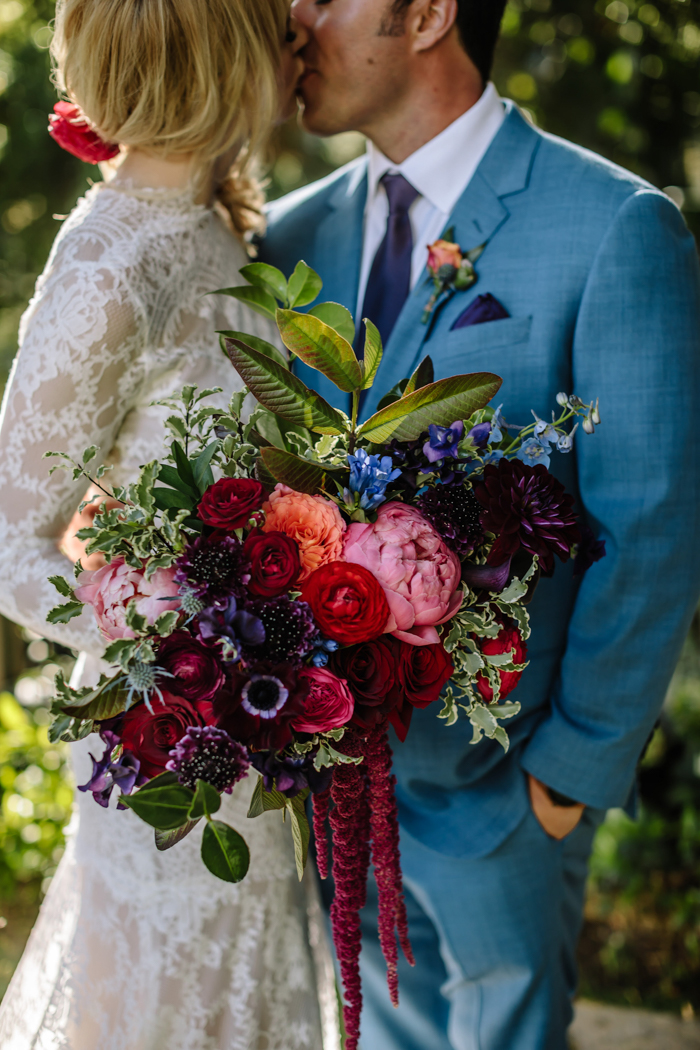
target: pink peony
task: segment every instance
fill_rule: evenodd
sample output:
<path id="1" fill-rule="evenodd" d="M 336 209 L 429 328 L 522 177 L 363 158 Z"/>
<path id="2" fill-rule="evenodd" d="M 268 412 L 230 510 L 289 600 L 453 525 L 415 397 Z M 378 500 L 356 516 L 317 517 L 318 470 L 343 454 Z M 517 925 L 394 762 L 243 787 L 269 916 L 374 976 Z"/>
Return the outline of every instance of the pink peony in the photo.
<path id="1" fill-rule="evenodd" d="M 303 715 L 292 723 L 294 729 L 299 732 L 314 733 L 324 732 L 345 725 L 353 715 L 354 701 L 346 681 L 337 677 L 329 671 L 321 668 L 307 668 L 302 671 L 300 676 L 310 684 L 310 690 L 307 698 Z"/>
<path id="2" fill-rule="evenodd" d="M 158 568 L 150 580 L 146 579 L 143 571 L 129 567 L 121 556 L 98 570 L 82 572 L 78 578 L 78 585 L 75 590 L 76 597 L 86 604 L 92 605 L 101 631 L 107 639 L 112 640 L 136 637 L 132 629 L 126 625 L 126 607 L 135 598 L 137 611 L 146 618 L 149 624 L 153 624 L 164 611 L 179 609 L 178 585 L 174 582 L 175 569 Z"/>
<path id="3" fill-rule="evenodd" d="M 348 529 L 343 553 L 346 561 L 364 566 L 377 578 L 385 592 L 391 614 L 387 631 L 403 641 L 416 645 L 436 644 L 440 641 L 435 626 L 452 618 L 462 605 L 463 593 L 460 589 L 461 569 L 459 559 L 446 545 L 431 524 L 414 508 L 402 503 L 390 502 L 380 506 L 375 524 L 352 523 Z"/>
<path id="4" fill-rule="evenodd" d="M 291 537 L 298 546 L 301 568 L 298 581 L 303 582 L 319 567 L 341 559 L 345 524 L 336 505 L 325 497 L 297 492 L 282 484 L 278 484 L 263 507 L 266 517 L 263 532 L 281 532 Z"/>

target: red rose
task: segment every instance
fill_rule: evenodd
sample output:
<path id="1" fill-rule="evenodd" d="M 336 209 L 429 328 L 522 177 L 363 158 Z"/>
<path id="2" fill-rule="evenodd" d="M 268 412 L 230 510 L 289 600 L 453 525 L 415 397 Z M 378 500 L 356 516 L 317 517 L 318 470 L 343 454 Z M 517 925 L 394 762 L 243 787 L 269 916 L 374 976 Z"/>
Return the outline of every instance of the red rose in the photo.
<path id="1" fill-rule="evenodd" d="M 203 496 L 198 509 L 198 516 L 206 524 L 216 528 L 231 531 L 246 526 L 253 513 L 261 508 L 266 496 L 265 488 L 257 480 L 246 478 L 222 478 L 209 488 Z"/>
<path id="2" fill-rule="evenodd" d="M 158 665 L 175 676 L 169 683 L 170 690 L 190 701 L 210 700 L 225 683 L 225 677 L 217 650 L 193 637 L 187 631 L 177 631 L 161 642 L 157 655 Z"/>
<path id="3" fill-rule="evenodd" d="M 316 569 L 302 586 L 302 599 L 310 605 L 316 622 L 325 635 L 341 644 L 349 645 L 371 640 L 385 632 L 389 615 L 389 607 L 382 587 L 370 571 L 362 566 L 343 562 L 333 562 Z"/>
<path id="4" fill-rule="evenodd" d="M 370 729 L 386 720 L 401 698 L 398 686 L 397 662 L 401 643 L 388 634 L 378 639 L 338 651 L 331 659 L 331 666 L 336 673 L 347 681 L 355 701 L 352 723 L 362 729 Z"/>
<path id="5" fill-rule="evenodd" d="M 414 708 L 422 709 L 438 699 L 443 687 L 454 673 L 452 660 L 441 642 L 425 646 L 416 646 L 401 642 L 397 665 L 399 704 L 389 713 L 389 718 L 401 742 L 405 740 L 411 721 Z"/>
<path id="6" fill-rule="evenodd" d="M 79 107 L 65 101 L 60 101 L 54 105 L 54 114 L 49 116 L 49 134 L 63 149 L 87 163 L 95 164 L 112 159 L 119 153 L 119 145 L 111 143 L 106 143 L 89 125 Z"/>
<path id="7" fill-rule="evenodd" d="M 313 733 L 325 732 L 342 726 L 349 722 L 353 712 L 354 702 L 346 681 L 337 677 L 329 671 L 323 668 L 311 667 L 301 671 L 300 676 L 309 683 L 310 689 L 303 716 L 292 723 L 293 728 L 298 732 Z"/>
<path id="8" fill-rule="evenodd" d="M 485 655 L 493 655 L 507 653 L 514 649 L 513 664 L 524 664 L 527 659 L 527 647 L 517 629 L 510 627 L 503 627 L 496 638 L 479 640 L 481 652 Z M 522 671 L 499 671 L 500 681 L 500 698 L 503 699 L 516 688 L 522 676 Z M 493 690 L 486 675 L 480 673 L 476 681 L 477 688 L 484 699 L 490 703 L 494 699 Z"/>
<path id="9" fill-rule="evenodd" d="M 184 735 L 188 727 L 210 725 L 214 722 L 211 703 L 205 702 L 194 703 L 162 690 L 163 702 L 157 696 L 152 700 L 153 715 L 142 702 L 125 713 L 119 735 L 124 749 L 134 754 L 141 764 L 140 772 L 151 779 L 163 772 L 170 757 L 170 752 Z"/>
<path id="10" fill-rule="evenodd" d="M 265 598 L 272 598 L 280 596 L 289 590 L 298 578 L 301 567 L 298 547 L 292 538 L 280 531 L 266 532 L 256 530 L 249 535 L 243 546 L 244 556 L 250 561 L 251 567 L 248 589 L 252 594 Z"/>

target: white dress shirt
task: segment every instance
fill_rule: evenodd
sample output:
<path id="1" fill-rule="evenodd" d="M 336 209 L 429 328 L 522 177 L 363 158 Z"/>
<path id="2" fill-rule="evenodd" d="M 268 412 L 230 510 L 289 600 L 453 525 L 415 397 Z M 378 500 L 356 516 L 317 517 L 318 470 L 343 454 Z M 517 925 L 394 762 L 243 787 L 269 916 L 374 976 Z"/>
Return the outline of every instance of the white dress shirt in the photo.
<path id="1" fill-rule="evenodd" d="M 380 180 L 388 172 L 402 174 L 419 193 L 409 212 L 413 233 L 411 288 L 415 287 L 425 270 L 428 256 L 427 247 L 444 233 L 450 216 L 504 120 L 505 109 L 494 85 L 489 83 L 478 101 L 436 137 L 424 145 L 399 165 L 393 163 L 368 141 L 368 194 L 364 219 L 364 236 L 357 309 L 357 318 L 361 318 L 366 288 L 373 260 L 386 232 L 388 213 L 388 198 Z"/>

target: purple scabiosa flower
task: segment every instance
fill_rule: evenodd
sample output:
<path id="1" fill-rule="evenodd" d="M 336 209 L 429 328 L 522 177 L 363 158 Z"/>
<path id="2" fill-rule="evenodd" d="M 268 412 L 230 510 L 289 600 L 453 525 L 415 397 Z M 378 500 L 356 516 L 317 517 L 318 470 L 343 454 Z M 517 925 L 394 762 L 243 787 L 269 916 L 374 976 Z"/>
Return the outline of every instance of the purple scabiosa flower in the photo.
<path id="1" fill-rule="evenodd" d="M 431 464 L 448 457 L 458 458 L 459 454 L 458 446 L 464 432 L 464 426 L 462 420 L 458 420 L 449 427 L 442 427 L 431 424 L 428 429 L 429 438 L 423 447 L 424 454 Z"/>
<path id="2" fill-rule="evenodd" d="M 345 502 L 351 510 L 358 506 L 363 510 L 373 510 L 387 499 L 385 494 L 387 485 L 401 476 L 401 469 L 395 469 L 390 456 L 369 455 L 364 449 L 360 449 L 355 455 L 349 454 L 348 459 L 350 470 L 349 486 L 344 491 Z M 360 496 L 358 505 L 356 501 L 356 495 Z"/>
<path id="3" fill-rule="evenodd" d="M 297 663 L 313 649 L 315 636 L 317 631 L 309 605 L 305 602 L 293 600 L 285 596 L 269 601 L 259 601 L 249 602 L 247 607 L 261 622 L 265 632 L 264 645 L 256 643 L 244 646 L 244 654 L 248 660 L 261 660 L 272 663 L 291 661 Z"/>
<path id="4" fill-rule="evenodd" d="M 332 767 L 326 767 L 316 771 L 312 755 L 298 756 L 271 752 L 256 752 L 252 757 L 252 764 L 263 777 L 264 789 L 269 792 L 275 789 L 289 798 L 293 798 L 308 787 L 315 794 L 323 793 L 330 785 L 332 777 Z"/>
<path id="5" fill-rule="evenodd" d="M 235 597 L 231 597 L 223 608 L 217 607 L 206 609 L 197 617 L 197 628 L 201 639 L 205 642 L 221 641 L 223 659 L 229 661 L 239 660 L 242 647 L 260 647 L 265 641 L 265 629 L 260 619 L 252 612 L 239 608 Z"/>
<path id="6" fill-rule="evenodd" d="M 250 757 L 246 748 L 231 738 L 227 732 L 213 726 L 197 727 L 191 726 L 170 753 L 171 757 L 165 768 L 176 773 L 180 783 L 195 790 L 198 778 L 210 784 L 218 791 L 230 794 L 235 783 L 247 775 L 250 765 Z"/>
<path id="7" fill-rule="evenodd" d="M 112 791 L 116 787 L 125 795 L 130 795 L 134 788 L 146 782 L 147 778 L 139 775 L 140 762 L 134 755 L 124 750 L 116 761 L 112 761 L 112 754 L 120 743 L 119 736 L 113 732 L 104 730 L 101 735 L 106 747 L 103 756 L 98 760 L 90 753 L 93 766 L 92 776 L 88 783 L 77 788 L 83 792 L 91 792 L 96 802 L 104 808 L 108 807 Z M 118 808 L 122 810 L 128 808 L 119 801 Z"/>
<path id="8" fill-rule="evenodd" d="M 543 575 L 550 576 L 554 570 L 554 553 L 563 561 L 569 560 L 571 547 L 580 541 L 580 534 L 573 508 L 574 499 L 565 490 L 562 484 L 541 464 L 533 467 L 518 460 L 501 459 L 498 464 L 486 466 L 481 480 L 474 482 L 474 492 L 482 508 L 481 521 L 485 530 L 493 534 L 496 539 L 487 561 L 490 566 L 500 566 L 521 549 L 538 556 Z"/>
<path id="9" fill-rule="evenodd" d="M 480 519 L 483 508 L 475 496 L 471 485 L 466 483 L 463 475 L 456 475 L 453 482 L 430 487 L 416 502 L 416 507 L 426 519 L 430 522 L 447 545 L 459 555 L 464 556 L 473 552 L 474 548 L 484 541 L 484 532 Z"/>
<path id="10" fill-rule="evenodd" d="M 580 525 L 580 541 L 574 549 L 574 576 L 582 576 L 596 562 L 606 556 L 606 545 L 604 540 L 598 540 L 590 528 L 586 525 Z"/>
<path id="11" fill-rule="evenodd" d="M 550 465 L 551 449 L 549 443 L 538 438 L 532 437 L 525 440 L 517 452 L 517 458 L 522 462 L 530 466 L 541 464 L 547 469 Z"/>
<path id="12" fill-rule="evenodd" d="M 225 604 L 230 596 L 242 597 L 245 592 L 245 584 L 249 576 L 250 567 L 239 540 L 232 536 L 199 537 L 190 544 L 176 563 L 175 581 L 182 586 L 187 595 L 194 594 L 208 604 Z"/>

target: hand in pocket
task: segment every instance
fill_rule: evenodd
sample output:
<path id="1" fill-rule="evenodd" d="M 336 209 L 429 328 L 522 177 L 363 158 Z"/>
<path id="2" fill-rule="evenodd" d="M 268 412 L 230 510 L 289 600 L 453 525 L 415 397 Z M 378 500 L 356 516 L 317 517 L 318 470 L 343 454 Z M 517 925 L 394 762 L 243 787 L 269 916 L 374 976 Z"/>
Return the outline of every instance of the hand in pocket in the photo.
<path id="1" fill-rule="evenodd" d="M 556 805 L 549 796 L 546 786 L 531 775 L 528 775 L 528 786 L 531 805 L 536 818 L 546 833 L 551 837 L 557 840 L 563 839 L 573 831 L 580 821 L 585 808 L 583 804 L 577 804 L 570 806 L 564 806 Z"/>

